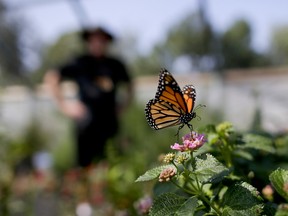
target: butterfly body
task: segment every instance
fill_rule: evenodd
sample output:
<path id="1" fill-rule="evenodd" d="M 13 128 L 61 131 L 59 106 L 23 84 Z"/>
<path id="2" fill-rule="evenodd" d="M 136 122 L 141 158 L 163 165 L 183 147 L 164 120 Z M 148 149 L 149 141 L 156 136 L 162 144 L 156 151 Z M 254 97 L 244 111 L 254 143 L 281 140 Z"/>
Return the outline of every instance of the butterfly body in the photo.
<path id="1" fill-rule="evenodd" d="M 165 69 L 161 69 L 160 74 L 158 88 L 154 99 L 151 99 L 146 105 L 145 111 L 146 113 L 146 118 L 150 127 L 156 130 L 176 125 L 180 125 L 179 130 L 186 124 L 191 130 L 192 126 L 189 123 L 192 119 L 196 117 L 196 113 L 193 110 L 195 102 L 196 96 L 196 91 L 193 85 L 186 85 L 181 92 L 181 90 L 178 84 L 171 74 Z"/>

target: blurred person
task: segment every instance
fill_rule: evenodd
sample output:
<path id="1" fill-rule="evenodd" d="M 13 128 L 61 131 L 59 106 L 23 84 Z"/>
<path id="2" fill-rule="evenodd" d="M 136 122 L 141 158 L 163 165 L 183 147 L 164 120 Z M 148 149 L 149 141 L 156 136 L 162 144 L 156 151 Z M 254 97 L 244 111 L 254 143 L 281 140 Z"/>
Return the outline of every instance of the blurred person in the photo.
<path id="1" fill-rule="evenodd" d="M 91 29 L 86 29 L 81 32 L 81 37 L 87 48 L 87 53 L 77 57 L 70 62 L 56 69 L 47 71 L 43 80 L 49 88 L 60 110 L 67 116 L 75 120 L 75 127 L 77 151 L 77 162 L 79 167 L 87 167 L 95 161 L 101 160 L 105 158 L 105 145 L 108 139 L 112 138 L 116 133 L 118 129 L 118 116 L 121 108 L 125 107 L 131 99 L 132 95 L 132 87 L 130 78 L 125 66 L 121 61 L 107 54 L 108 47 L 114 40 L 114 36 L 102 27 L 98 27 Z M 79 91 L 79 100 L 75 101 L 66 100 L 61 93 L 60 84 L 64 79 L 72 80 L 77 84 Z M 121 83 L 125 84 L 126 98 L 123 98 L 120 108 L 116 96 Z"/>

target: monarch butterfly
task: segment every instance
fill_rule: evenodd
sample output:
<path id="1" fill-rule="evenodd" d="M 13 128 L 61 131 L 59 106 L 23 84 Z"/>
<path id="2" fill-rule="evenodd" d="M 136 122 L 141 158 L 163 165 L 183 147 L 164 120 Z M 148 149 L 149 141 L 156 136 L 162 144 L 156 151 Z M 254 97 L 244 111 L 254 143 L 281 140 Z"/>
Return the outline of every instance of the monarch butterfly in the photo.
<path id="1" fill-rule="evenodd" d="M 177 136 L 180 129 L 186 124 L 192 131 L 192 126 L 189 122 L 196 117 L 196 113 L 193 111 L 196 97 L 196 91 L 193 85 L 186 85 L 182 91 L 176 81 L 173 77 L 167 70 L 163 68 L 160 71 L 158 88 L 156 94 L 155 98 L 150 100 L 146 105 L 145 111 L 147 120 L 150 127 L 156 130 L 172 126 L 180 125 L 178 129 Z"/>

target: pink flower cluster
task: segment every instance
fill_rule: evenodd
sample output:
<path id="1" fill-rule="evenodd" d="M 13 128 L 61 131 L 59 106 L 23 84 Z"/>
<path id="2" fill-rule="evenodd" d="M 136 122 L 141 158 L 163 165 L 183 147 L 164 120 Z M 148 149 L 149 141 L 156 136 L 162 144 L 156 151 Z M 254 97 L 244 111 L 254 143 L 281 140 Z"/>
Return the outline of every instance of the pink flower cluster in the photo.
<path id="1" fill-rule="evenodd" d="M 192 151 L 197 149 L 201 147 L 206 141 L 205 137 L 204 139 L 204 134 L 199 134 L 193 131 L 193 132 L 190 133 L 185 135 L 186 136 L 182 137 L 183 145 L 176 143 L 173 145 L 171 145 L 171 148 L 175 150 L 182 151 L 180 152 L 187 151 Z"/>
<path id="2" fill-rule="evenodd" d="M 166 182 L 170 181 L 172 177 L 176 175 L 177 170 L 173 167 L 169 167 L 163 170 L 162 171 L 159 176 L 159 182 Z"/>
<path id="3" fill-rule="evenodd" d="M 151 208 L 153 201 L 151 197 L 147 196 L 145 197 L 144 197 L 137 201 L 134 205 L 138 213 L 138 215 L 148 215 L 149 211 L 150 207 Z"/>

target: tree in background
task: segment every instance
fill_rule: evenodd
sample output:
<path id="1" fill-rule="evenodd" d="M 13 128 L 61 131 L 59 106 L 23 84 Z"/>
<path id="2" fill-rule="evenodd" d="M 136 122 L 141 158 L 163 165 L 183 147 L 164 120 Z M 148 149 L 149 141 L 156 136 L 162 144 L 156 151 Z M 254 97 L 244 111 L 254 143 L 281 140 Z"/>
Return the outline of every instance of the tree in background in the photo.
<path id="1" fill-rule="evenodd" d="M 11 79 L 20 78 L 18 77 L 23 76 L 23 72 L 24 68 L 23 66 L 21 49 L 20 42 L 20 37 L 22 30 L 22 28 L 19 22 L 8 15 L 8 10 L 2 1 L 0 0 L 0 72 L 2 83 L 3 85 L 3 79 L 7 80 L 11 82 Z"/>
<path id="2" fill-rule="evenodd" d="M 253 36 L 253 31 L 248 21 L 242 19 L 235 21 L 225 32 L 217 32 L 213 27 L 209 20 L 209 16 L 205 15 L 207 10 L 205 1 L 199 1 L 199 10 L 190 13 L 177 23 L 171 27 L 167 33 L 167 37 L 162 41 L 158 42 L 148 54 L 142 54 L 137 51 L 137 40 L 132 36 L 128 34 L 124 35 L 119 41 L 120 46 L 114 48 L 115 53 L 126 59 L 134 75 L 140 75 L 157 74 L 160 67 L 164 66 L 174 70 L 173 67 L 179 58 L 184 57 L 191 63 L 191 68 L 185 72 L 194 70 L 199 71 L 222 71 L 227 69 L 238 68 L 261 67 L 271 65 L 271 59 L 274 59 L 274 63 L 284 62 L 285 57 L 288 53 L 287 48 L 285 53 L 285 47 L 286 40 L 285 33 L 282 33 L 283 36 L 274 36 L 281 39 L 275 39 L 272 51 L 270 57 L 265 53 L 259 53 L 253 48 L 251 40 Z M 63 36 L 54 44 L 45 48 L 42 57 L 42 65 L 38 72 L 43 75 L 45 68 L 50 67 L 70 57 L 81 50 L 76 33 L 71 33 Z"/>
<path id="3" fill-rule="evenodd" d="M 201 58 L 209 56 L 213 56 L 214 33 L 210 24 L 208 20 L 205 15 L 204 8 L 200 7 L 199 11 L 190 14 L 186 17 L 179 23 L 171 28 L 170 32 L 168 32 L 167 38 L 163 45 L 174 59 L 180 56 L 188 56 L 194 64 L 193 64 L 196 69 L 200 70 L 204 67 L 201 64 Z"/>
<path id="4" fill-rule="evenodd" d="M 248 67 L 252 65 L 252 58 L 250 58 L 254 55 L 254 51 L 251 47 L 251 39 L 252 35 L 250 26 L 247 22 L 243 20 L 239 20 L 234 23 L 221 37 L 221 50 L 223 58 L 223 68 L 242 67 Z"/>
<path id="5" fill-rule="evenodd" d="M 224 32 L 216 32 L 213 28 L 205 12 L 205 4 L 202 3 L 197 11 L 189 14 L 178 23 L 171 27 L 170 31 L 168 31 L 167 36 L 165 40 L 155 45 L 154 49 L 147 56 L 141 56 L 137 59 L 132 64 L 137 72 L 137 74 L 141 74 L 141 70 L 147 73 L 156 73 L 161 65 L 164 65 L 169 68 L 173 68 L 173 63 L 180 57 L 185 57 L 190 61 L 192 66 L 191 70 L 203 71 L 208 70 L 220 71 L 233 68 L 241 68 L 258 67 L 270 65 L 271 62 L 266 53 L 259 53 L 251 46 L 252 30 L 250 24 L 244 20 L 238 20 L 233 23 L 231 27 Z"/>
<path id="6" fill-rule="evenodd" d="M 130 62 L 130 66 L 132 69 L 132 71 L 135 76 L 142 75 L 146 75 L 158 73 L 159 70 L 162 65 L 166 65 L 166 66 L 170 65 L 173 60 L 172 56 L 170 54 L 162 43 L 160 42 L 161 43 L 155 45 L 151 52 L 147 55 L 139 55 L 135 58 L 133 62 Z"/>
<path id="7" fill-rule="evenodd" d="M 259 54 L 255 51 L 251 45 L 252 31 L 251 27 L 247 21 L 243 20 L 238 20 L 225 32 L 220 36 L 220 44 L 221 48 L 222 62 L 220 68 L 224 69 L 235 68 L 247 68 L 255 66 L 260 66 L 268 64 L 267 58 L 263 55 Z"/>
<path id="8" fill-rule="evenodd" d="M 214 44 L 215 36 L 213 30 L 207 17 L 205 11 L 205 1 L 199 1 L 199 9 L 195 12 L 193 12 L 184 17 L 180 22 L 171 27 L 167 34 L 166 39 L 156 44 L 152 50 L 148 55 L 144 56 L 139 56 L 132 64 L 133 67 L 137 74 L 145 73 L 146 74 L 153 74 L 157 73 L 162 64 L 166 67 L 171 68 L 176 59 L 181 56 L 185 56 L 190 61 L 193 66 L 193 70 L 201 70 L 205 69 L 205 65 L 203 65 L 203 59 L 211 58 L 215 63 L 215 53 Z M 145 70 L 142 70 L 144 66 Z"/>
<path id="9" fill-rule="evenodd" d="M 270 48 L 270 52 L 269 54 L 272 60 L 273 64 L 278 65 L 288 64 L 288 26 L 284 26 L 276 28 L 272 35 L 271 45 Z"/>
<path id="10" fill-rule="evenodd" d="M 44 74 L 47 70 L 53 68 L 53 67 L 57 67 L 64 62 L 69 60 L 71 59 L 76 55 L 83 51 L 84 48 L 79 38 L 79 32 L 71 32 L 61 36 L 52 44 L 47 45 L 43 46 L 40 56 L 41 54 L 41 62 L 40 67 L 36 69 L 32 75 L 32 79 L 34 83 L 41 82 Z"/>

